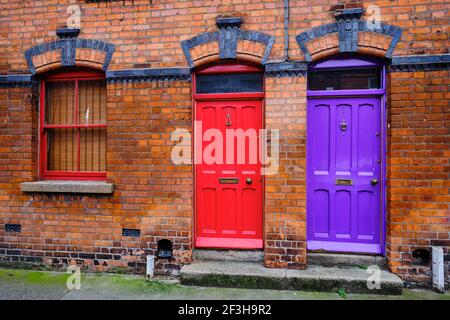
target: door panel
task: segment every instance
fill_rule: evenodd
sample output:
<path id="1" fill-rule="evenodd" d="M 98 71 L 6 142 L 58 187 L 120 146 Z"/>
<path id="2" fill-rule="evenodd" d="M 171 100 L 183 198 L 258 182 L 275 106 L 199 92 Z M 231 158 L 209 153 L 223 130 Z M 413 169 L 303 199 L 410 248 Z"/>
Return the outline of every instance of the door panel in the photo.
<path id="1" fill-rule="evenodd" d="M 307 156 L 307 227 L 308 249 L 317 250 L 364 252 L 381 253 L 381 182 L 381 114 L 379 98 L 330 98 L 326 99 L 308 99 Z M 377 183 L 371 182 L 375 178 Z"/>
<path id="2" fill-rule="evenodd" d="M 316 175 L 324 174 L 328 174 L 329 167 L 329 163 L 330 155 L 329 156 L 330 148 L 330 105 L 326 104 L 317 104 L 314 109 L 315 126 L 311 129 L 313 133 L 312 139 L 314 144 L 322 146 L 322 148 L 315 148 L 310 151 L 314 154 L 313 163 L 314 170 Z"/>
<path id="3" fill-rule="evenodd" d="M 328 190 L 314 190 L 314 195 L 313 199 L 314 199 L 313 209 L 317 214 L 313 216 L 314 222 L 314 236 L 318 238 L 328 238 L 330 231 L 330 199 Z"/>
<path id="4" fill-rule="evenodd" d="M 255 100 L 248 101 L 206 101 L 196 102 L 196 122 L 201 121 L 202 137 L 208 137 L 207 141 L 202 141 L 202 162 L 196 165 L 196 247 L 223 248 L 262 248 L 262 179 L 260 169 L 259 152 L 259 131 L 262 127 L 262 102 Z M 213 155 L 215 161 L 209 161 L 204 157 L 205 153 Z M 215 134 L 208 133 L 208 129 L 217 129 Z"/>
<path id="5" fill-rule="evenodd" d="M 217 190 L 214 188 L 203 188 L 201 194 L 201 203 L 202 211 L 209 212 L 216 209 L 217 203 Z M 207 216 L 201 216 L 201 223 L 203 226 L 203 231 L 208 234 L 213 234 L 216 232 L 217 224 L 216 215 L 211 215 Z"/>
<path id="6" fill-rule="evenodd" d="M 258 202 L 261 201 L 259 192 L 254 188 L 244 188 L 242 194 L 243 198 L 241 203 L 242 217 L 242 234 L 249 236 L 256 236 L 258 227 L 257 223 L 262 220 L 258 217 L 262 213 L 258 211 L 259 209 Z"/>
<path id="7" fill-rule="evenodd" d="M 338 134 L 335 137 L 336 148 L 336 152 L 335 163 L 336 173 L 340 175 L 351 175 L 352 149 L 352 135 Z M 339 126 L 342 119 L 347 125 L 351 125 L 352 121 L 352 106 L 348 104 L 340 104 L 336 106 L 336 115 L 334 125 L 335 128 Z"/>
<path id="8" fill-rule="evenodd" d="M 350 239 L 351 235 L 351 192 L 347 190 L 336 190 L 335 212 L 340 212 L 338 220 L 336 218 L 336 238 L 341 239 Z"/>

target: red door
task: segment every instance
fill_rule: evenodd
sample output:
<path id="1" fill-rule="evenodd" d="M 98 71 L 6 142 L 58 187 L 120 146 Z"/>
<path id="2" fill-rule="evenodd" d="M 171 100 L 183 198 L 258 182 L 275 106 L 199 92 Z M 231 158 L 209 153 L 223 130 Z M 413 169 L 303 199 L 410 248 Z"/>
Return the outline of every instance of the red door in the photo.
<path id="1" fill-rule="evenodd" d="M 259 131 L 262 126 L 262 100 L 242 100 L 240 101 L 204 101 L 196 102 L 196 129 L 198 137 L 201 131 L 202 141 L 196 151 L 196 215 L 196 247 L 255 249 L 263 247 L 262 232 L 262 182 L 259 152 Z"/>

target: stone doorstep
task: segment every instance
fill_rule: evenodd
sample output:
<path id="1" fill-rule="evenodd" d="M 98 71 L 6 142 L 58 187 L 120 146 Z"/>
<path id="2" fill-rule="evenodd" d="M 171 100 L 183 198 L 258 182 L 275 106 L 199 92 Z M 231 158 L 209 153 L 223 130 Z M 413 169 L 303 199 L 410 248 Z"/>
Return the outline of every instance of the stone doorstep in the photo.
<path id="1" fill-rule="evenodd" d="M 326 267 L 351 268 L 357 268 L 361 266 L 365 266 L 366 267 L 374 265 L 379 267 L 380 269 L 387 270 L 387 266 L 385 257 L 378 255 L 368 255 L 346 254 L 320 253 L 308 252 L 307 257 L 308 265 L 312 265 Z"/>
<path id="2" fill-rule="evenodd" d="M 73 193 L 96 194 L 109 194 L 113 193 L 114 189 L 114 185 L 111 183 L 107 183 L 103 181 L 75 181 L 53 180 L 45 180 L 43 181 L 27 182 L 21 183 L 20 187 L 22 192 L 63 193 Z"/>
<path id="3" fill-rule="evenodd" d="M 258 250 L 225 250 L 203 249 L 194 249 L 193 252 L 193 260 L 197 262 L 206 261 L 223 261 L 246 262 L 263 262 L 264 251 Z"/>
<path id="4" fill-rule="evenodd" d="M 314 266 L 310 266 L 305 270 L 277 269 L 264 267 L 261 263 L 253 262 L 236 262 L 211 261 L 207 262 L 199 262 L 183 266 L 180 273 L 181 284 L 186 285 L 190 285 L 216 287 L 226 287 L 256 289 L 292 290 L 305 291 L 318 291 L 335 292 L 339 289 L 344 289 L 348 293 L 366 293 L 390 295 L 402 295 L 403 281 L 395 275 L 385 270 L 381 270 L 381 278 L 380 289 L 375 289 L 371 290 L 367 288 L 367 279 L 371 274 L 362 269 L 354 269 L 333 268 Z"/>

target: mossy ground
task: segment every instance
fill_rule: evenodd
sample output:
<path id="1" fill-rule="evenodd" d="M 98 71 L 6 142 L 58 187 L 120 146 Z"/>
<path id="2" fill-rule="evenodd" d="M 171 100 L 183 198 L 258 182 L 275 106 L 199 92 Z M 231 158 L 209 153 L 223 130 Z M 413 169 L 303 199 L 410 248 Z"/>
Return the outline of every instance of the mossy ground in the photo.
<path id="1" fill-rule="evenodd" d="M 443 295 L 425 290 L 411 290 L 403 289 L 403 296 L 384 296 L 361 294 L 349 294 L 344 296 L 337 293 L 270 290 L 203 287 L 197 287 L 183 286 L 173 282 L 169 283 L 163 279 L 148 281 L 141 276 L 102 274 L 81 274 L 81 290 L 69 290 L 66 285 L 69 274 L 58 272 L 48 272 L 28 270 L 8 269 L 0 269 L 0 299 L 196 299 L 200 300 L 215 299 L 231 299 L 235 300 L 242 299 L 303 299 L 307 300 L 314 299 L 386 299 L 441 299 L 450 300 L 450 292 Z"/>

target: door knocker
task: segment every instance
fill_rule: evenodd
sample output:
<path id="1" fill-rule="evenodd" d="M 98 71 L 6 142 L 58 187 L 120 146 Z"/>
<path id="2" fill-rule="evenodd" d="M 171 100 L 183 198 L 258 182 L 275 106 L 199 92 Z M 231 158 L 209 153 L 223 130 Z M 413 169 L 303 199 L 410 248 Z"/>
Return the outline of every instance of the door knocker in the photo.
<path id="1" fill-rule="evenodd" d="M 229 113 L 227 113 L 226 117 L 226 121 L 225 125 L 227 126 L 231 126 L 232 124 L 231 118 L 231 114 Z"/>
<path id="2" fill-rule="evenodd" d="M 348 126 L 345 120 L 342 120 L 340 124 L 340 127 L 341 131 L 345 132 Z"/>

